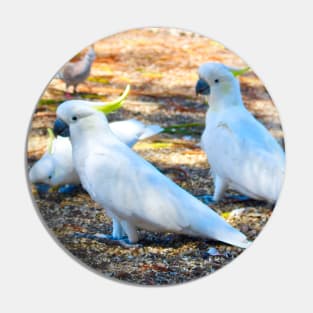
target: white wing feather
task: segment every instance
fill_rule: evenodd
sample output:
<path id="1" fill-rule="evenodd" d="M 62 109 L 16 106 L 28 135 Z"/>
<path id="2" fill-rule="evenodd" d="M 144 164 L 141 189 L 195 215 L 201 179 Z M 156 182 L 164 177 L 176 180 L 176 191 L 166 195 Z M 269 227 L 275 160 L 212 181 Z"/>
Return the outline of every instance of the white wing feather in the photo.
<path id="1" fill-rule="evenodd" d="M 76 171 L 73 164 L 72 157 L 72 148 L 71 143 L 69 139 L 59 136 L 52 142 L 51 156 L 54 160 L 54 170 L 53 177 L 50 183 L 52 185 L 58 185 L 73 184 L 75 185 L 80 183 L 80 180 Z"/>
<path id="2" fill-rule="evenodd" d="M 283 182 L 284 174 L 284 166 L 285 162 L 283 150 L 278 143 L 263 125 L 256 120 L 243 106 L 232 110 L 228 109 L 227 114 L 219 114 L 218 119 L 208 116 L 207 126 L 202 137 L 201 144 L 206 152 L 213 171 L 216 174 L 227 181 L 230 186 L 240 192 L 257 199 L 264 199 L 274 203 L 277 199 Z"/>
<path id="3" fill-rule="evenodd" d="M 142 140 L 157 134 L 164 130 L 158 125 L 146 125 L 140 121 L 133 119 L 129 119 L 131 120 L 112 122 L 109 124 L 111 129 L 116 136 L 123 142 L 129 146 L 132 147 L 138 140 Z"/>
<path id="4" fill-rule="evenodd" d="M 149 163 L 142 159 L 130 149 L 122 144 L 117 142 L 112 145 L 97 146 L 96 153 L 91 152 L 85 161 L 84 165 L 79 173 L 83 184 L 95 201 L 99 203 L 122 220 L 126 220 L 136 226 L 152 231 L 166 231 L 219 240 L 242 247 L 247 247 L 248 241 L 242 233 L 232 227 L 210 208 L 181 188 L 161 173 Z"/>

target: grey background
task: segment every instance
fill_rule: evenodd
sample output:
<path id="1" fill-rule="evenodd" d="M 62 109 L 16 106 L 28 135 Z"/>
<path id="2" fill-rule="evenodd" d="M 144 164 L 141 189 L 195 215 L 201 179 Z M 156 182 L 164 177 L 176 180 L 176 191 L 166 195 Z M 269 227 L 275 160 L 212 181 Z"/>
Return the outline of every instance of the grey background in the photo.
<path id="1" fill-rule="evenodd" d="M 156 312 L 172 310 L 186 312 L 199 310 L 223 312 L 264 312 L 278 310 L 292 312 L 312 312 L 311 296 L 312 264 L 312 206 L 310 202 L 312 163 L 312 76 L 312 20 L 308 1 L 282 3 L 270 1 L 192 1 L 183 3 L 179 1 L 75 1 L 10 1 L 0 7 L 1 39 L 1 61 L 0 65 L 1 89 L 1 210 L 0 226 L 1 244 L 1 270 L 0 275 L 1 299 L 0 306 L 1 312 L 84 312 L 107 311 Z M 198 32 L 219 41 L 243 58 L 254 70 L 263 81 L 279 110 L 285 133 L 287 156 L 287 175 L 280 201 L 268 225 L 251 247 L 235 261 L 213 275 L 187 284 L 174 287 L 153 288 L 133 287 L 105 279 L 89 271 L 71 258 L 55 243 L 41 223 L 33 207 L 26 183 L 24 164 L 24 151 L 27 128 L 37 100 L 51 78 L 68 59 L 87 45 L 108 35 L 131 28 L 145 26 L 166 26 L 179 27 Z"/>

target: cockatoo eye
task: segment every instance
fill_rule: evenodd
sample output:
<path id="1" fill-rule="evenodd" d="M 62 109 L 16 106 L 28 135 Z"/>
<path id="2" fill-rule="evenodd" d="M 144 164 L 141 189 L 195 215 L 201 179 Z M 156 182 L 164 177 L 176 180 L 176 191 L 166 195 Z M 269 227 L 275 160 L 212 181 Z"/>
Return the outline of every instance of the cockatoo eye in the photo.
<path id="1" fill-rule="evenodd" d="M 78 119 L 77 116 L 73 116 L 72 119 L 72 121 L 76 121 Z"/>
<path id="2" fill-rule="evenodd" d="M 48 178 L 50 181 L 52 179 L 52 175 L 49 175 Z"/>
<path id="3" fill-rule="evenodd" d="M 219 79 L 215 79 L 214 82 L 215 83 L 219 83 Z"/>

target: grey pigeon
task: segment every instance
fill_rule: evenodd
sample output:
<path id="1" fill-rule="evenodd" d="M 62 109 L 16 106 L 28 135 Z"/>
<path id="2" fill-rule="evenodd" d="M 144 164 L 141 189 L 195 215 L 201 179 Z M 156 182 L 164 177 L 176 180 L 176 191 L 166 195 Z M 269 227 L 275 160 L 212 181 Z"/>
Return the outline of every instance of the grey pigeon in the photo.
<path id="1" fill-rule="evenodd" d="M 74 89 L 74 93 L 76 93 L 76 86 L 86 80 L 90 73 L 91 67 L 92 64 L 95 58 L 95 52 L 93 48 L 94 47 L 90 47 L 88 51 L 85 55 L 80 61 L 73 63 L 74 62 L 70 62 L 66 63 L 60 72 L 56 77 L 62 79 L 66 84 L 66 90 L 67 90 L 69 86 L 73 85 Z"/>

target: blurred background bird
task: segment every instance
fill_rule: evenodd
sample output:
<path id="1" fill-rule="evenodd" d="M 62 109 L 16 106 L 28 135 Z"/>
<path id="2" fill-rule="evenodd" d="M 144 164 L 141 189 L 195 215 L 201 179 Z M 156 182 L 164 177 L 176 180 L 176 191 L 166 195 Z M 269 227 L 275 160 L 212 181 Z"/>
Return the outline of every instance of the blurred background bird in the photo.
<path id="1" fill-rule="evenodd" d="M 77 90 L 77 86 L 85 81 L 89 76 L 92 64 L 95 59 L 96 55 L 92 45 L 82 59 L 76 62 L 70 62 L 66 63 L 56 77 L 64 81 L 66 85 L 66 92 L 70 86 L 73 86 L 73 93 L 76 94 Z"/>

